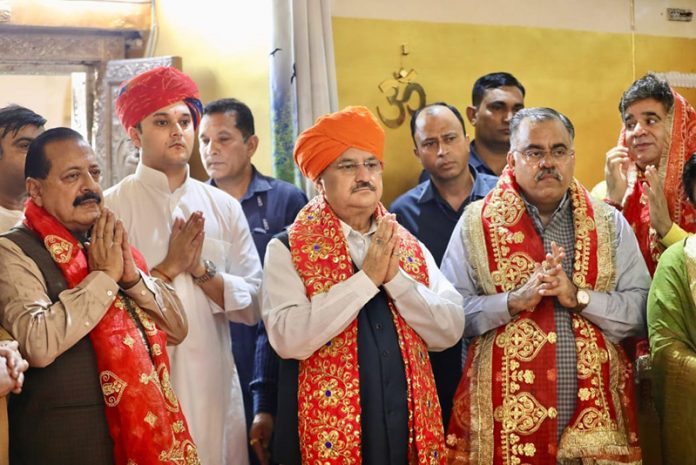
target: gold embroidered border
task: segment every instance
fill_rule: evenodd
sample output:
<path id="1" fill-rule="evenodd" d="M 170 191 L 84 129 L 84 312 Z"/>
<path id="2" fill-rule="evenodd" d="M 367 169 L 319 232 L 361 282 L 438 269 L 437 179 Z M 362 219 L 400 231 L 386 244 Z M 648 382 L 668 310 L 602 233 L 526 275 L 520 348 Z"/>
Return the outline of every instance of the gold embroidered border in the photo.
<path id="1" fill-rule="evenodd" d="M 492 389 L 493 377 L 492 373 L 493 369 L 492 360 L 494 343 L 496 335 L 496 331 L 490 331 L 484 335 L 480 336 L 478 345 L 472 364 L 473 375 L 471 379 L 470 399 L 471 409 L 471 449 L 472 453 L 471 464 L 493 464 L 494 452 L 494 435 Z"/>
<path id="2" fill-rule="evenodd" d="M 482 218 L 482 211 L 484 204 L 484 200 L 479 200 L 469 205 L 463 212 L 464 217 L 461 231 L 463 243 L 471 245 L 481 245 L 481 247 L 471 247 L 468 249 L 469 255 L 469 262 L 474 272 L 482 294 L 485 295 L 491 295 L 497 293 L 490 271 Z"/>
<path id="3" fill-rule="evenodd" d="M 616 225 L 614 219 L 614 209 L 602 201 L 592 199 L 592 204 L 597 232 L 597 277 L 595 287 L 595 291 L 600 292 L 608 292 L 614 290 L 616 283 L 616 250 L 614 246 L 614 242 L 616 237 Z"/>

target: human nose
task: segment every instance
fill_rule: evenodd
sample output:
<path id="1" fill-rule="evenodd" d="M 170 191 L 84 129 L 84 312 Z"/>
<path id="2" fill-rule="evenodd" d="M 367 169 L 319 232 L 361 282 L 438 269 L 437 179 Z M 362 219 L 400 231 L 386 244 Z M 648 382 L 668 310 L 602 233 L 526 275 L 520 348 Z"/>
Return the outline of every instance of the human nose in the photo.
<path id="1" fill-rule="evenodd" d="M 637 122 L 633 130 L 633 132 L 634 136 L 641 135 L 643 135 L 647 133 L 646 128 L 639 122 Z"/>

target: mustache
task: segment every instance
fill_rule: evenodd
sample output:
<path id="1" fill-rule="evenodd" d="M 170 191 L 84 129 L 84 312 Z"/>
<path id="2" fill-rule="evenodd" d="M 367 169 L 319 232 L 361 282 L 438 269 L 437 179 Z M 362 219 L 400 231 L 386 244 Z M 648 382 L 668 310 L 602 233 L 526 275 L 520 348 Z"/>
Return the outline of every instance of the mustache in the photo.
<path id="1" fill-rule="evenodd" d="M 352 192 L 356 192 L 358 190 L 366 188 L 370 189 L 372 191 L 376 191 L 376 188 L 371 182 L 367 181 L 360 181 L 355 184 L 355 185 L 352 190 Z"/>
<path id="2" fill-rule="evenodd" d="M 553 176 L 556 180 L 561 181 L 562 181 L 562 176 L 553 168 L 543 168 L 536 174 L 534 179 L 538 182 L 543 177 L 547 175 L 549 175 Z"/>
<path id="3" fill-rule="evenodd" d="M 91 200 L 95 200 L 99 205 L 102 200 L 101 196 L 97 193 L 92 191 L 89 191 L 82 195 L 76 198 L 73 203 L 73 206 L 76 207 L 86 202 Z"/>

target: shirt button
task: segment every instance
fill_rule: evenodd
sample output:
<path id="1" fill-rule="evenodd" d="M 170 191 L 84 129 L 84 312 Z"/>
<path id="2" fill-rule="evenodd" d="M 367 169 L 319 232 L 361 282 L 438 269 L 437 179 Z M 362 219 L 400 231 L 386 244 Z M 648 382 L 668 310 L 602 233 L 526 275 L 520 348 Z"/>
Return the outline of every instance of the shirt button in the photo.
<path id="1" fill-rule="evenodd" d="M 390 354 L 388 350 L 384 350 L 382 353 L 383 357 L 387 358 Z"/>
<path id="2" fill-rule="evenodd" d="M 145 290 L 141 290 L 140 293 L 141 296 L 145 296 L 146 295 L 146 291 Z"/>
<path id="3" fill-rule="evenodd" d="M 109 297 L 113 296 L 113 291 L 109 290 L 108 289 L 107 294 Z"/>
<path id="4" fill-rule="evenodd" d="M 164 312 L 168 311 L 167 310 L 167 308 L 166 307 L 162 307 L 161 311 Z"/>
<path id="5" fill-rule="evenodd" d="M 85 321 L 84 324 L 84 326 L 88 327 L 88 325 L 89 327 L 91 323 L 89 321 Z"/>
<path id="6" fill-rule="evenodd" d="M 382 330 L 383 328 L 383 324 L 381 323 L 377 323 L 375 326 L 376 329 L 378 330 Z"/>

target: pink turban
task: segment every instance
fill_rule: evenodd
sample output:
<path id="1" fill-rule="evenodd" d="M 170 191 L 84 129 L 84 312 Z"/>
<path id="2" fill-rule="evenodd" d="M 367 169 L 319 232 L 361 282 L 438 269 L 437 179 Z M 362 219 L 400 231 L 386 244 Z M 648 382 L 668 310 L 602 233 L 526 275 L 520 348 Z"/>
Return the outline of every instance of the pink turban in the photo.
<path id="1" fill-rule="evenodd" d="M 350 106 L 338 112 L 329 114 L 318 118 L 314 125 L 301 133 L 297 140 L 294 152 L 294 158 L 295 162 L 304 176 L 315 181 L 322 171 L 349 148 L 356 148 L 371 153 L 383 162 L 384 138 L 384 131 L 372 113 L 365 106 Z"/>
<path id="2" fill-rule="evenodd" d="M 195 129 L 197 128 L 202 112 L 202 107 L 198 87 L 190 77 L 173 67 L 158 67 L 140 74 L 121 84 L 116 102 L 117 115 L 126 131 L 135 126 L 146 117 L 160 109 L 168 106 L 182 100 L 190 109 Z"/>

